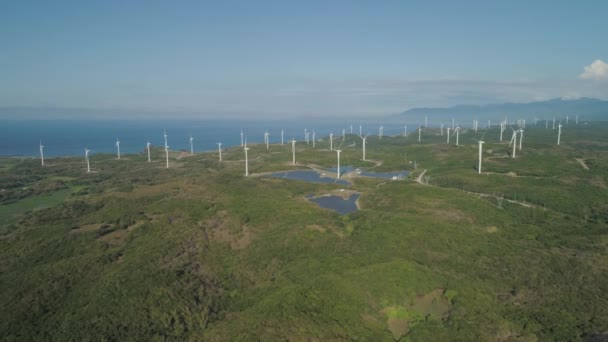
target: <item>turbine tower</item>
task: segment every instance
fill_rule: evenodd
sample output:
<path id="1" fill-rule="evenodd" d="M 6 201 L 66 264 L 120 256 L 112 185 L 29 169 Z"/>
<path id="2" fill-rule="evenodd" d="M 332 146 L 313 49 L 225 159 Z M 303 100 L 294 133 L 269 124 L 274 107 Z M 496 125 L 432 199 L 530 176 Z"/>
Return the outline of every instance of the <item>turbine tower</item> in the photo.
<path id="1" fill-rule="evenodd" d="M 421 142 L 421 128 L 419 124 L 418 131 L 418 142 Z"/>
<path id="2" fill-rule="evenodd" d="M 446 131 L 447 135 L 446 133 L 447 137 L 447 143 L 449 146 L 450 140 L 450 127 L 447 127 L 447 133 Z"/>
<path id="3" fill-rule="evenodd" d="M 43 151 L 44 147 L 41 142 L 40 140 L 40 145 L 39 145 L 41 161 L 41 166 L 44 166 L 44 155 Z"/>
<path id="4" fill-rule="evenodd" d="M 87 168 L 87 173 L 90 173 L 90 167 L 89 156 L 89 152 L 92 151 L 86 148 L 85 149 L 85 157 Z"/>
<path id="5" fill-rule="evenodd" d="M 151 160 L 150 146 L 150 142 L 147 142 L 146 147 L 147 145 L 147 150 L 148 162 L 152 161 Z"/>
<path id="6" fill-rule="evenodd" d="M 444 125 L 442 121 L 440 124 L 440 135 L 443 136 L 443 133 Z"/>
<path id="7" fill-rule="evenodd" d="M 164 144 L 166 150 L 167 148 L 167 146 L 168 144 L 166 131 L 165 130 L 163 134 L 164 138 Z"/>
<path id="8" fill-rule="evenodd" d="M 244 136 L 243 129 L 241 129 L 240 134 L 241 142 L 241 146 L 240 144 L 241 148 L 244 144 Z"/>
<path id="9" fill-rule="evenodd" d="M 191 154 L 192 156 L 193 154 L 193 142 L 194 138 L 191 136 L 190 135 L 189 139 Z"/>
<path id="10" fill-rule="evenodd" d="M 330 144 L 330 151 L 333 151 L 333 133 L 330 132 L 329 136 Z"/>
<path id="11" fill-rule="evenodd" d="M 366 137 L 361 137 L 362 141 L 362 147 L 363 161 L 366 161 L 366 140 L 368 136 L 364 136 Z"/>
<path id="12" fill-rule="evenodd" d="M 296 163 L 296 151 L 295 146 L 296 140 L 294 139 L 293 138 L 291 142 L 292 144 L 292 164 L 295 165 Z"/>
<path id="13" fill-rule="evenodd" d="M 166 167 L 168 170 L 169 166 L 169 146 L 167 145 L 165 145 L 166 159 Z"/>
<path id="14" fill-rule="evenodd" d="M 267 150 L 269 149 L 269 136 L 270 134 L 266 131 L 264 134 L 264 138 Z"/>
<path id="15" fill-rule="evenodd" d="M 313 129 L 312 135 L 312 139 L 313 149 L 315 148 L 316 137 L 316 133 Z"/>
<path id="16" fill-rule="evenodd" d="M 456 127 L 456 146 L 459 146 L 459 133 L 460 127 Z"/>
<path id="17" fill-rule="evenodd" d="M 519 150 L 523 149 L 522 148 L 522 143 L 523 139 L 524 129 L 520 129 L 519 131 L 520 133 L 519 146 Z"/>
<path id="18" fill-rule="evenodd" d="M 516 153 L 517 137 L 517 131 L 513 130 L 513 134 L 509 145 L 510 147 L 512 143 L 513 145 L 512 158 L 514 158 L 516 157 Z"/>
<path id="19" fill-rule="evenodd" d="M 340 153 L 343 151 L 339 149 L 336 150 L 337 154 L 337 178 L 340 178 Z"/>
<path id="20" fill-rule="evenodd" d="M 559 147 L 560 143 L 561 135 L 561 130 L 562 126 L 560 123 L 558 126 L 558 135 L 557 144 Z"/>
<path id="21" fill-rule="evenodd" d="M 284 145 L 284 130 L 282 127 L 281 132 L 281 145 Z"/>
<path id="22" fill-rule="evenodd" d="M 117 159 L 120 160 L 120 140 L 119 142 L 118 137 L 116 141 L 117 153 Z"/>
<path id="23" fill-rule="evenodd" d="M 408 125 L 404 124 L 404 137 L 407 137 L 407 126 Z"/>
<path id="24" fill-rule="evenodd" d="M 479 145 L 479 157 L 478 170 L 478 174 L 481 174 L 482 156 L 482 146 L 484 142 L 483 140 L 480 140 L 478 141 Z"/>
<path id="25" fill-rule="evenodd" d="M 221 147 L 222 143 L 220 142 L 218 142 L 217 145 L 218 145 L 219 159 L 220 163 L 222 160 L 222 151 Z"/>
<path id="26" fill-rule="evenodd" d="M 249 148 L 246 146 L 246 142 L 244 146 L 245 160 L 245 176 L 247 176 L 249 175 L 248 166 L 248 152 Z"/>

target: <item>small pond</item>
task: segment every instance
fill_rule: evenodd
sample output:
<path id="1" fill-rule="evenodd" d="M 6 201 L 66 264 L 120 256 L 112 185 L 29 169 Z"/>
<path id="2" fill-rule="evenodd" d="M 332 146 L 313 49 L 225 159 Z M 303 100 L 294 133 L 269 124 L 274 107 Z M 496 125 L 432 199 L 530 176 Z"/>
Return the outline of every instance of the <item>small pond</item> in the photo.
<path id="1" fill-rule="evenodd" d="M 378 172 L 374 172 L 360 171 L 361 172 L 356 172 L 361 176 L 386 179 L 404 179 L 408 177 L 409 175 L 409 171 L 391 172 L 382 173 Z"/>
<path id="2" fill-rule="evenodd" d="M 299 170 L 297 171 L 289 171 L 272 173 L 269 177 L 299 180 L 311 182 L 326 183 L 334 183 L 344 185 L 350 185 L 350 182 L 340 179 L 336 179 L 332 177 L 326 176 L 316 171 L 312 170 Z"/>
<path id="3" fill-rule="evenodd" d="M 330 195 L 332 196 L 323 196 L 315 198 L 308 196 L 307 197 L 309 200 L 319 205 L 320 207 L 333 210 L 343 215 L 348 214 L 354 212 L 358 210 L 356 203 L 356 201 L 359 197 L 359 194 L 354 194 L 350 195 L 349 199 L 344 199 L 340 196 Z"/>

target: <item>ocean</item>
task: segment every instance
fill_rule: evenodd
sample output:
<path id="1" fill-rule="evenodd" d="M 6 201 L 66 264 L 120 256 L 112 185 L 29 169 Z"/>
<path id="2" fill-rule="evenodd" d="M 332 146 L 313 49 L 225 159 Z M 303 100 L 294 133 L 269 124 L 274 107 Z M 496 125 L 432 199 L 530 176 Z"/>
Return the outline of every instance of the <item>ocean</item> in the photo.
<path id="1" fill-rule="evenodd" d="M 271 143 L 280 143 L 281 139 L 280 133 L 283 128 L 285 142 L 292 139 L 300 141 L 304 140 L 304 127 L 310 131 L 315 130 L 318 138 L 327 137 L 331 131 L 336 137 L 341 135 L 344 128 L 348 134 L 352 125 L 354 134 L 359 134 L 359 125 L 363 125 L 363 134 L 378 134 L 379 125 L 384 125 L 384 135 L 395 135 L 403 133 L 403 123 L 387 120 L 361 120 L 351 121 L 344 119 L 323 119 L 306 120 L 302 119 L 245 121 L 239 120 L 94 120 L 4 120 L 1 125 L 2 129 L 0 136 L 0 156 L 39 156 L 39 142 L 43 144 L 45 157 L 72 156 L 83 155 L 86 147 L 93 153 L 116 153 L 116 139 L 120 140 L 121 153 L 138 153 L 144 151 L 148 141 L 154 146 L 164 146 L 163 131 L 167 133 L 170 150 L 190 150 L 189 137 L 194 137 L 194 152 L 201 152 L 215 150 L 219 141 L 224 148 L 240 145 L 240 132 L 242 128 L 246 135 L 248 143 L 262 143 L 264 139 L 264 131 L 269 130 Z M 409 133 L 416 130 L 418 123 L 407 123 Z"/>

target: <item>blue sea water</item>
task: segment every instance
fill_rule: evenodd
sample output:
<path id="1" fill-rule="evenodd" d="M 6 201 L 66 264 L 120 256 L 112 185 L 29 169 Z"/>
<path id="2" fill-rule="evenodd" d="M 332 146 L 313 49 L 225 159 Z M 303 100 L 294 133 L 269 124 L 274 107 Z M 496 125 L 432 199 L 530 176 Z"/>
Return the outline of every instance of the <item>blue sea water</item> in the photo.
<path id="1" fill-rule="evenodd" d="M 170 150 L 189 150 L 189 136 L 194 137 L 194 152 L 208 151 L 217 149 L 216 142 L 222 142 L 222 147 L 240 146 L 240 132 L 243 128 L 249 143 L 262 143 L 264 131 L 269 130 L 271 143 L 280 143 L 281 128 L 285 130 L 284 137 L 286 142 L 294 138 L 299 141 L 304 140 L 304 128 L 316 131 L 318 137 L 328 136 L 331 130 L 335 136 L 340 136 L 344 128 L 348 134 L 352 125 L 354 134 L 359 134 L 359 124 L 363 125 L 363 134 L 378 134 L 379 120 L 362 120 L 350 121 L 346 119 L 282 120 L 277 119 L 264 121 L 214 120 L 39 120 L 5 120 L 1 123 L 2 131 L 0 135 L 0 156 L 39 156 L 39 142 L 44 146 L 45 157 L 82 155 L 85 148 L 91 149 L 92 153 L 116 153 L 116 138 L 120 140 L 121 153 L 135 153 L 144 152 L 148 140 L 154 146 L 164 146 L 163 131 L 167 132 Z M 402 123 L 388 124 L 386 120 L 382 122 L 385 136 L 401 134 L 403 129 Z"/>

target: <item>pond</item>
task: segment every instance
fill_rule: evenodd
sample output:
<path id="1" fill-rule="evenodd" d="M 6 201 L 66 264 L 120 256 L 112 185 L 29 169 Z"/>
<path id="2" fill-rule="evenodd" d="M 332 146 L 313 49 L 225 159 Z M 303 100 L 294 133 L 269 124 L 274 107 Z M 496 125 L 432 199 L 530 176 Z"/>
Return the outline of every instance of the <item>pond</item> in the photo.
<path id="1" fill-rule="evenodd" d="M 316 171 L 312 170 L 300 170 L 296 171 L 289 171 L 272 173 L 269 177 L 301 180 L 310 182 L 325 183 L 333 183 L 343 185 L 351 185 L 348 181 L 327 176 Z"/>
<path id="2" fill-rule="evenodd" d="M 376 172 L 359 171 L 356 173 L 361 176 L 377 178 L 388 179 L 398 180 L 407 178 L 409 175 L 409 171 L 389 172 L 384 173 Z"/>
<path id="3" fill-rule="evenodd" d="M 333 210 L 343 215 L 348 214 L 354 212 L 358 210 L 356 203 L 357 199 L 359 198 L 359 194 L 355 193 L 355 194 L 350 195 L 348 199 L 344 199 L 340 196 L 331 195 L 329 196 L 323 196 L 315 198 L 308 196 L 307 197 L 309 200 L 319 205 L 320 207 Z"/>

